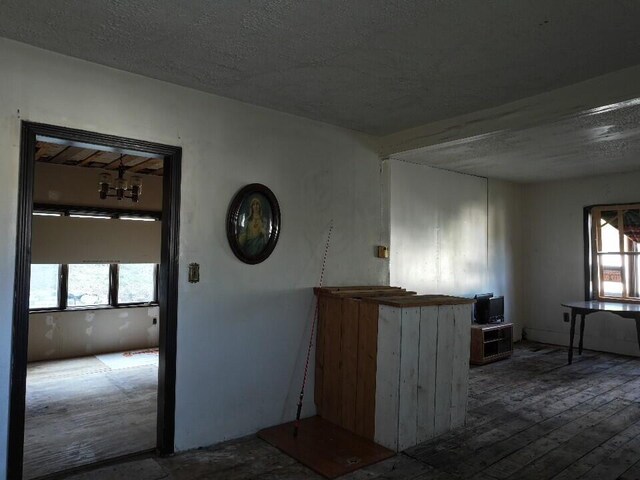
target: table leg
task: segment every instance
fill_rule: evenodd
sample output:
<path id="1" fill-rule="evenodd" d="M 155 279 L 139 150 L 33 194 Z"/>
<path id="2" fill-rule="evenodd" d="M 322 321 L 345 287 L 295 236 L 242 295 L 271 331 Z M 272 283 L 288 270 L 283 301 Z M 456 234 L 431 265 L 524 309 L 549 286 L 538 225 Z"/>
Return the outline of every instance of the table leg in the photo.
<path id="1" fill-rule="evenodd" d="M 568 364 L 572 364 L 573 352 L 573 346 L 575 330 L 576 317 L 576 313 L 574 309 L 573 310 L 572 308 L 571 313 L 570 337 L 568 356 Z"/>
<path id="2" fill-rule="evenodd" d="M 585 319 L 585 315 L 586 317 L 585 313 L 581 314 L 580 332 L 579 343 L 579 355 L 582 355 L 583 349 L 583 339 L 584 335 Z"/>
<path id="3" fill-rule="evenodd" d="M 636 317 L 638 318 L 635 318 L 636 326 L 638 341 L 639 347 L 640 345 L 640 317 Z"/>

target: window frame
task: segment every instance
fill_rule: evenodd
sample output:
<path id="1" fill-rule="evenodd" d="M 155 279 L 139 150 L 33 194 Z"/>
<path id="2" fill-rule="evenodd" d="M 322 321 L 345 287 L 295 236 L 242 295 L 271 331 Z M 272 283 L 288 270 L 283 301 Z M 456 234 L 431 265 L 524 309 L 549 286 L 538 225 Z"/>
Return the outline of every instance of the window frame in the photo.
<path id="1" fill-rule="evenodd" d="M 53 264 L 58 266 L 57 299 L 58 308 L 61 304 L 62 300 L 62 293 L 61 289 L 62 285 L 61 279 L 63 267 L 66 265 L 60 264 Z M 30 313 L 32 312 L 36 313 L 54 311 L 58 309 L 57 307 L 39 307 L 33 308 L 29 308 Z M 65 303 L 66 301 L 66 291 L 65 293 Z"/>
<path id="2" fill-rule="evenodd" d="M 118 297 L 118 281 L 119 263 L 113 263 L 109 265 L 109 303 L 104 305 L 68 306 L 68 264 L 58 264 L 59 268 L 58 285 L 58 307 L 29 308 L 29 313 L 70 312 L 70 311 L 97 310 L 159 306 L 158 294 L 159 280 L 159 264 L 154 264 L 154 290 L 153 299 L 148 302 L 131 302 L 121 303 L 117 301 Z"/>
<path id="3" fill-rule="evenodd" d="M 154 274 L 153 299 L 149 302 L 118 302 L 119 294 L 119 282 L 120 264 L 111 264 L 111 277 L 114 288 L 110 290 L 110 302 L 116 307 L 131 307 L 153 305 L 158 305 L 158 284 L 159 264 L 154 264 Z"/>
<path id="4" fill-rule="evenodd" d="M 74 306 L 68 306 L 68 283 L 69 273 L 68 264 L 59 264 L 58 287 L 58 307 L 29 308 L 29 313 L 45 313 L 98 310 L 159 306 L 159 264 L 155 263 L 154 274 L 154 293 L 153 300 L 149 302 L 134 302 L 118 303 L 119 263 L 109 263 L 109 300 L 107 305 Z M 135 217 L 162 221 L 161 212 L 132 210 L 110 209 L 47 204 L 34 204 L 33 214 L 50 213 L 66 216 L 76 215 L 83 216 L 104 216 L 110 219 L 117 219 L 128 216 L 131 221 Z"/>
<path id="5" fill-rule="evenodd" d="M 585 273 L 585 300 L 591 300 L 603 302 L 640 304 L 640 297 L 630 297 L 626 291 L 627 285 L 625 277 L 627 269 L 624 261 L 621 268 L 623 291 L 622 297 L 613 297 L 600 294 L 601 270 L 597 257 L 604 254 L 598 251 L 597 221 L 600 217 L 601 212 L 616 210 L 640 210 L 640 202 L 628 203 L 601 204 L 584 207 Z M 622 258 L 629 257 L 635 257 L 640 258 L 640 252 L 626 252 L 622 242 L 621 236 L 620 252 L 611 252 L 619 254 Z M 637 283 L 640 272 L 631 268 L 629 270 Z"/>

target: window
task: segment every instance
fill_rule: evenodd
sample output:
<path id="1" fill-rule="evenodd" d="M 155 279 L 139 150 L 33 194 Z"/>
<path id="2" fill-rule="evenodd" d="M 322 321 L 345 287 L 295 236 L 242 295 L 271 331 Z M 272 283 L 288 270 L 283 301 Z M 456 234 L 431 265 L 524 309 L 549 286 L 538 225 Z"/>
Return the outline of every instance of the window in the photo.
<path id="1" fill-rule="evenodd" d="M 145 303 L 154 302 L 156 299 L 156 264 L 120 264 L 118 267 L 118 304 Z"/>
<path id="2" fill-rule="evenodd" d="M 29 305 L 30 310 L 62 310 L 78 308 L 104 308 L 142 304 L 157 303 L 157 290 L 158 264 L 100 264 L 65 264 L 61 265 L 39 264 L 32 264 Z M 67 216 L 75 218 L 112 219 L 135 221 L 160 221 L 160 215 L 155 212 L 134 212 L 110 211 L 95 209 L 85 209 L 77 210 L 72 207 L 64 207 L 64 210 L 58 210 L 46 205 L 34 205 L 34 216 Z"/>
<path id="3" fill-rule="evenodd" d="M 59 304 L 60 265 L 50 264 L 31 264 L 31 271 L 29 306 L 30 309 L 36 309 L 57 308 Z"/>
<path id="4" fill-rule="evenodd" d="M 157 286 L 158 264 L 78 264 L 60 265 L 32 264 L 29 306 L 30 310 L 61 310 L 78 308 L 105 307 L 114 307 L 138 304 L 157 303 Z"/>
<path id="5" fill-rule="evenodd" d="M 627 205 L 597 206 L 590 208 L 591 218 L 591 269 L 592 297 L 599 300 L 640 302 L 640 204 L 629 204 Z"/>
<path id="6" fill-rule="evenodd" d="M 90 306 L 109 305 L 110 279 L 110 264 L 69 264 L 68 269 L 67 296 L 67 304 L 69 307 L 78 306 Z"/>

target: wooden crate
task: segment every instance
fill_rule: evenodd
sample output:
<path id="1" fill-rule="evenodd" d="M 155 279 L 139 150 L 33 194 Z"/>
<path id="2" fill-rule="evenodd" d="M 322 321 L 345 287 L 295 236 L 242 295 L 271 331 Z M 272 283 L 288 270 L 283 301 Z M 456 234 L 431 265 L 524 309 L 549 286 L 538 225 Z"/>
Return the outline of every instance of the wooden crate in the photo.
<path id="1" fill-rule="evenodd" d="M 327 420 L 395 451 L 403 450 L 463 424 L 466 413 L 469 353 L 469 337 L 472 300 L 440 295 L 420 296 L 397 287 L 336 287 L 317 289 L 319 308 L 318 336 L 316 346 L 316 373 L 315 398 L 318 414 Z"/>

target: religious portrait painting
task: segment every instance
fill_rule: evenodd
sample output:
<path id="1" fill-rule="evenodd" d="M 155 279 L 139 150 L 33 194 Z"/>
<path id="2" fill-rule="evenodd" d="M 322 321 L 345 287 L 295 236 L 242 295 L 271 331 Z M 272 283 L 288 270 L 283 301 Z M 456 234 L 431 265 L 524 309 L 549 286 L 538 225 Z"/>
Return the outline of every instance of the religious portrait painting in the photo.
<path id="1" fill-rule="evenodd" d="M 251 184 L 242 188 L 234 197 L 230 205 L 227 217 L 227 236 L 233 253 L 242 261 L 249 264 L 257 264 L 267 259 L 274 249 L 279 235 L 280 225 L 280 212 L 278 203 L 274 195 L 269 188 L 261 184 Z"/>

